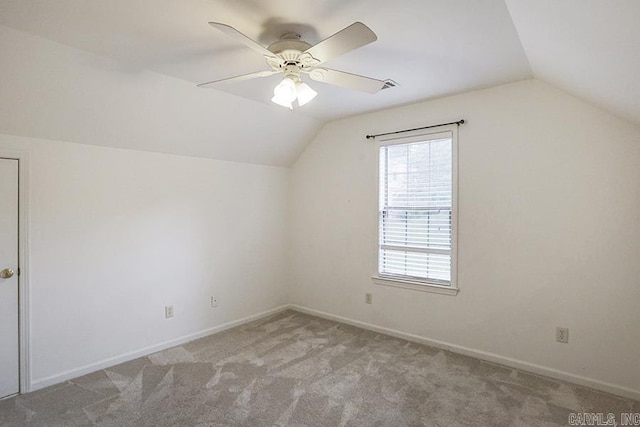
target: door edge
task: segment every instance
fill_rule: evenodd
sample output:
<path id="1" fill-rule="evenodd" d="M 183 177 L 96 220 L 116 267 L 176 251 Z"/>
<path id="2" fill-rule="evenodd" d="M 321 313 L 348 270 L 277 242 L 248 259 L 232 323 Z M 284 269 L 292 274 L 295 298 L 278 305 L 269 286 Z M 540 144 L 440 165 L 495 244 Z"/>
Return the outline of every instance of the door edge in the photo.
<path id="1" fill-rule="evenodd" d="M 29 236 L 28 232 L 29 216 L 29 151 L 23 150 L 4 149 L 0 147 L 0 158 L 13 159 L 18 161 L 18 279 L 18 307 L 19 317 L 18 321 L 19 347 L 19 389 L 18 394 L 28 393 L 31 389 L 30 317 L 29 308 Z"/>

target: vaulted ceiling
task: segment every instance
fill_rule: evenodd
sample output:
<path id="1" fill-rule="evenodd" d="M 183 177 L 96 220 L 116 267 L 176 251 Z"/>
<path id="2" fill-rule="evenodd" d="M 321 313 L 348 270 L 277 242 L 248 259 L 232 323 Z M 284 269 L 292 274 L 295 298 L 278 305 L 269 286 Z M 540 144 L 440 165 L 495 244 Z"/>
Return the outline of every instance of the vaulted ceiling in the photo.
<path id="1" fill-rule="evenodd" d="M 606 109 L 622 117 L 640 124 L 640 85 L 637 80 L 640 75 L 640 0 L 506 0 L 509 10 L 534 76 L 567 92 Z"/>
<path id="2" fill-rule="evenodd" d="M 267 69 L 264 58 L 207 25 L 208 20 L 228 23 L 266 46 L 287 32 L 296 32 L 312 45 L 356 21 L 364 22 L 378 35 L 378 41 L 327 62 L 329 67 L 381 79 L 394 79 L 400 86 L 371 95 L 308 81 L 320 95 L 310 103 L 292 112 L 269 102 L 278 76 L 220 86 L 216 89 L 198 89 L 181 108 L 186 111 L 206 108 L 208 102 L 234 106 L 212 115 L 208 124 L 232 135 L 232 128 L 258 126 L 260 138 L 241 129 L 234 140 L 239 150 L 207 149 L 207 142 L 215 136 L 203 130 L 207 124 L 204 112 L 193 110 L 189 124 L 200 132 L 183 138 L 180 148 L 172 149 L 170 142 L 158 150 L 138 142 L 153 135 L 142 135 L 137 142 L 121 146 L 279 165 L 289 165 L 324 122 L 347 116 L 533 77 L 538 78 L 640 124 L 640 87 L 634 79 L 640 74 L 640 2 L 636 0 L 417 0 L 336 0 L 314 1 L 284 0 L 108 0 L 0 0 L 0 24 L 95 56 L 114 61 L 124 81 L 146 73 L 169 77 L 190 93 L 196 83 Z"/>

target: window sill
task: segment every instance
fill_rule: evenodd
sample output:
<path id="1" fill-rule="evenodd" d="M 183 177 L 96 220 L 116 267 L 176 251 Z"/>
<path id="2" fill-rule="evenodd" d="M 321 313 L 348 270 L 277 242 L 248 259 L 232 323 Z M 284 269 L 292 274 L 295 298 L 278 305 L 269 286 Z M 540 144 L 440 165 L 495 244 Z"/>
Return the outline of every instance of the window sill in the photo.
<path id="1" fill-rule="evenodd" d="M 454 287 L 449 287 L 433 284 L 421 282 L 404 280 L 378 276 L 372 276 L 372 281 L 376 284 L 386 286 L 396 287 L 406 289 L 440 294 L 453 296 L 458 295 L 459 289 Z"/>

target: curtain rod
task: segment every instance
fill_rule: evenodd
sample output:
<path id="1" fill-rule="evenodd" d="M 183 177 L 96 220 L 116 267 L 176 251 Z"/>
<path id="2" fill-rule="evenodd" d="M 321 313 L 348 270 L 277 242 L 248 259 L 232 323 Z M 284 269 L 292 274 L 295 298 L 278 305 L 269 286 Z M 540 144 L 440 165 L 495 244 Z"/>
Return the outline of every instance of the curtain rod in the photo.
<path id="1" fill-rule="evenodd" d="M 397 131 L 378 134 L 370 135 L 366 135 L 366 139 L 375 139 L 376 137 L 389 135 L 402 133 L 420 130 L 450 125 L 460 125 L 465 123 L 465 119 L 462 119 L 457 121 L 453 122 L 438 124 L 432 125 L 416 128 Z"/>

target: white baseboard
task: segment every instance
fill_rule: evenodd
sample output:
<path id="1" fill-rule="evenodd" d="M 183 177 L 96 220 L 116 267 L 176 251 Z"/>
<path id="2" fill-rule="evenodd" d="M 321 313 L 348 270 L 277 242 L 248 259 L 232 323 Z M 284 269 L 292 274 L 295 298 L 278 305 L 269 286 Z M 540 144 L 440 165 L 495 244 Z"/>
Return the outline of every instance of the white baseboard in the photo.
<path id="1" fill-rule="evenodd" d="M 51 385 L 57 384 L 74 378 L 106 368 L 176 346 L 201 338 L 221 332 L 231 328 L 245 324 L 287 310 L 290 306 L 284 305 L 260 313 L 229 322 L 177 338 L 121 355 L 105 359 L 101 361 L 66 371 L 31 382 L 29 392 L 35 391 Z"/>
<path id="2" fill-rule="evenodd" d="M 591 388 L 635 400 L 640 400 L 640 391 L 617 385 L 573 374 L 555 369 L 507 357 L 492 353 L 461 346 L 395 330 L 309 308 L 291 303 L 288 308 L 304 313 L 347 324 L 380 333 L 442 349 L 483 360 L 504 365 L 510 367 Z"/>
<path id="3" fill-rule="evenodd" d="M 290 309 L 392 336 L 484 360 L 529 372 L 572 383 L 632 399 L 640 400 L 640 391 L 543 366 L 491 353 L 399 331 L 294 304 L 289 304 L 200 331 L 121 355 L 109 358 L 78 368 L 70 370 L 34 381 L 30 385 L 30 392 L 131 360 L 144 356 L 197 339 L 211 335 Z"/>

